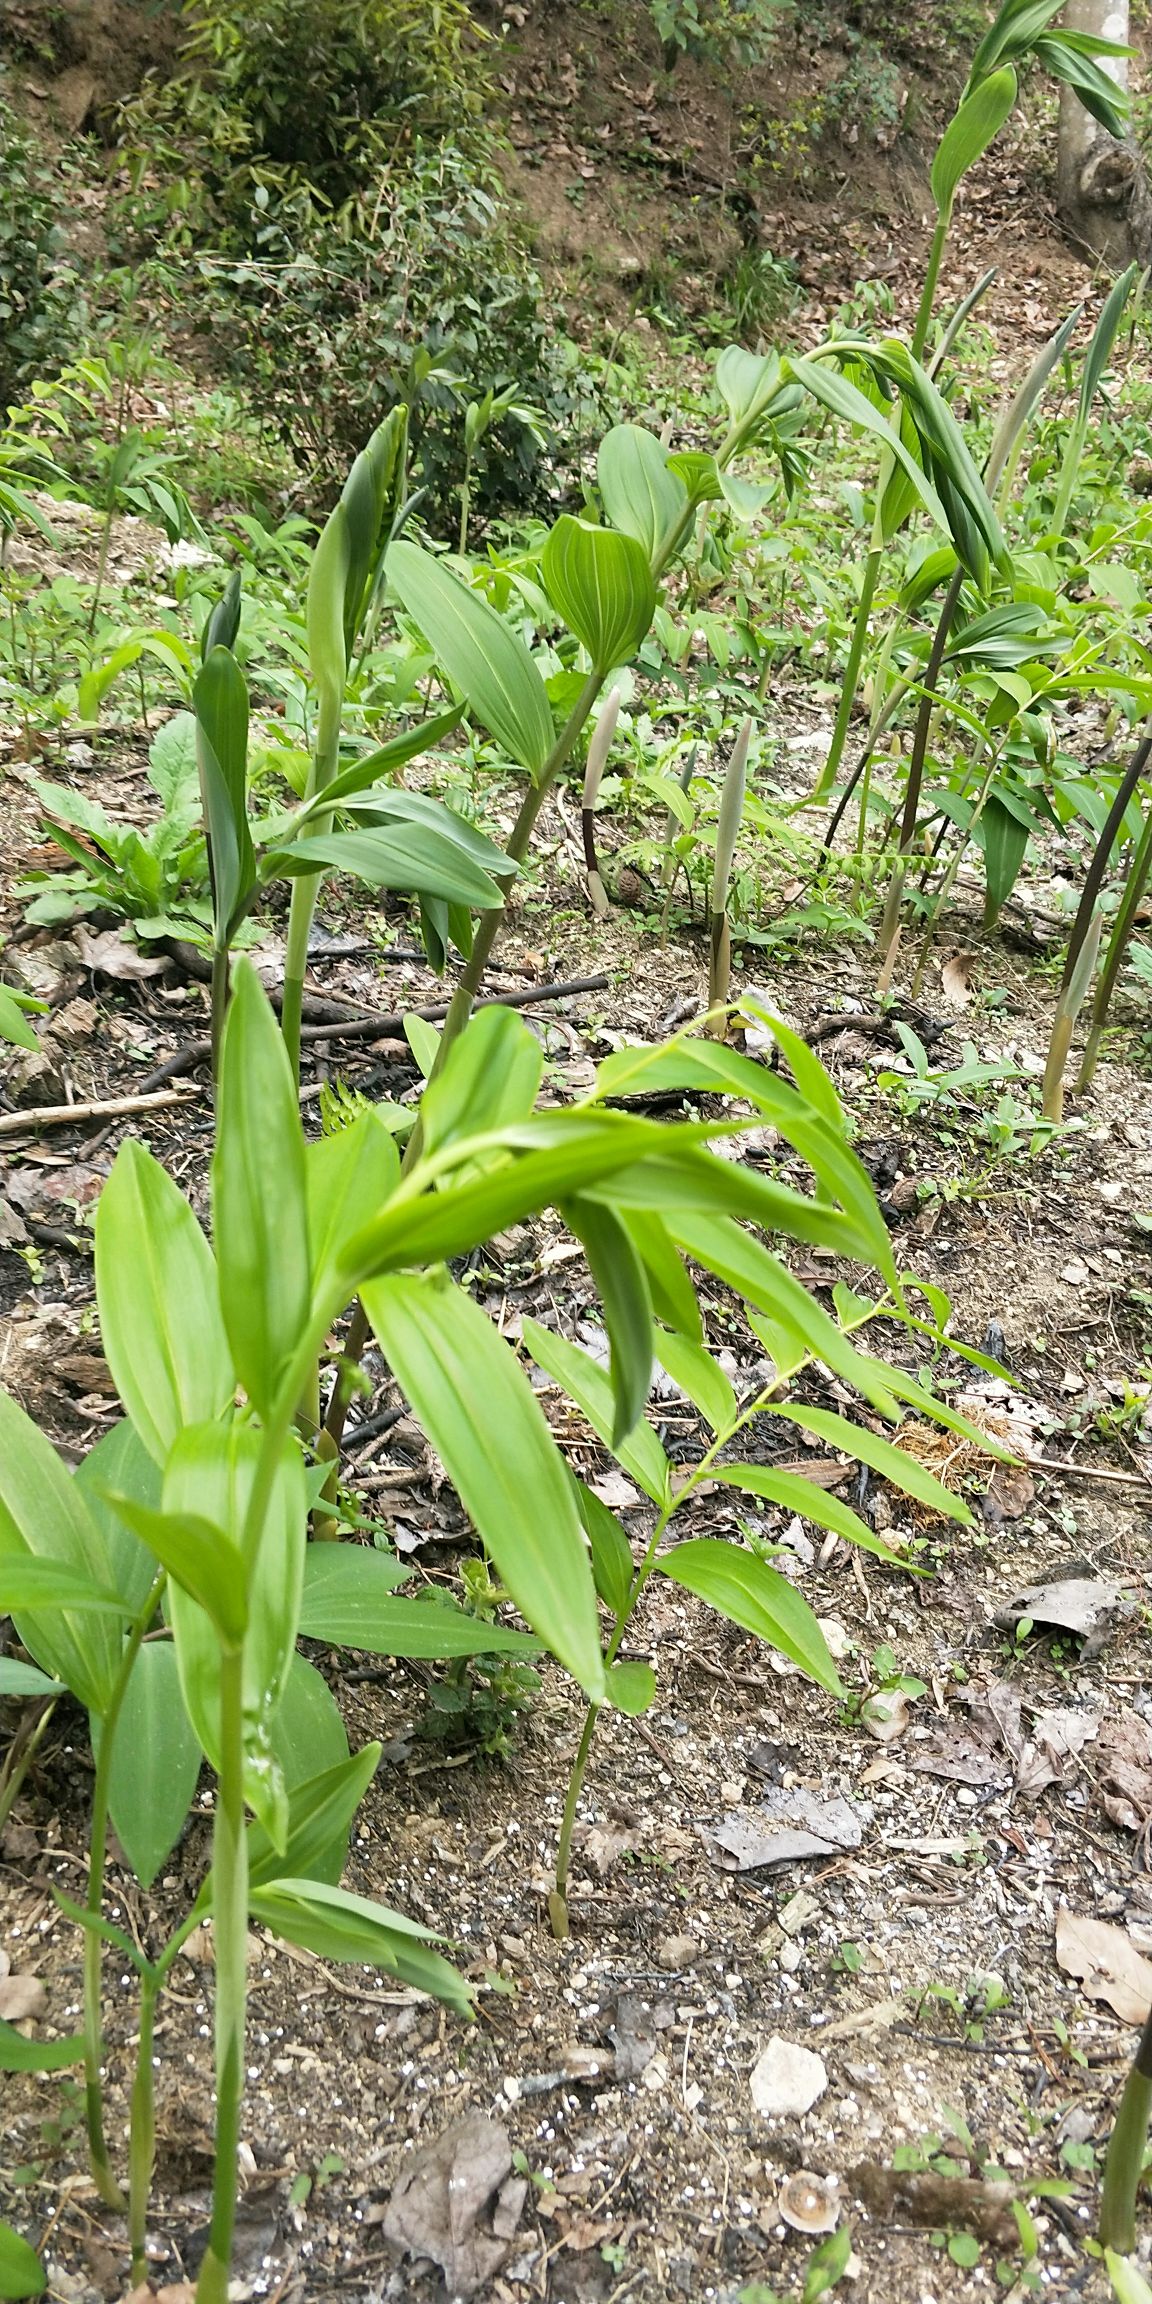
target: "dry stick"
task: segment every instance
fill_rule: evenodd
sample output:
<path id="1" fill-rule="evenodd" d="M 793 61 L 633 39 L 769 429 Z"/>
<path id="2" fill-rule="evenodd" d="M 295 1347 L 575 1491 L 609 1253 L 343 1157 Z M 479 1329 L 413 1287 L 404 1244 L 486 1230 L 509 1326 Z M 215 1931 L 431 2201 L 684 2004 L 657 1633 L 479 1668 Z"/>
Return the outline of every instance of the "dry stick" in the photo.
<path id="1" fill-rule="evenodd" d="M 302 1043 L 360 1038 L 393 1041 L 406 1048 L 402 1016 L 353 1017 L 343 1022 L 304 1025 L 301 1032 Z M 494 1005 L 522 1008 L 608 988 L 610 979 L 604 974 L 489 996 L 476 1002 L 476 1008 Z M 207 1038 L 186 1044 L 147 1078 L 146 1088 L 193 1071 L 210 1059 L 210 1042 Z M 440 1002 L 404 1012 L 426 1022 L 442 1022 L 448 1014 L 448 1004 Z"/>
<path id="2" fill-rule="evenodd" d="M 1080 1464 L 1067 1460 L 1051 1459 L 1044 1457 L 1034 1457 L 1026 1460 L 1027 1464 L 1044 1470 L 1090 1478 L 1109 1484 L 1140 1488 L 1146 1491 L 1152 1488 L 1152 1480 L 1147 1475 L 1113 1471 Z"/>
<path id="3" fill-rule="evenodd" d="M 115 1118 L 152 1110 L 168 1108 L 184 1101 L 177 1093 L 141 1093 L 134 1096 L 30 1109 L 0 1116 L 0 1136 L 11 1136 L 74 1123 Z M 205 1060 L 211 1046 L 208 1040 L 195 1045 L 203 1048 Z"/>

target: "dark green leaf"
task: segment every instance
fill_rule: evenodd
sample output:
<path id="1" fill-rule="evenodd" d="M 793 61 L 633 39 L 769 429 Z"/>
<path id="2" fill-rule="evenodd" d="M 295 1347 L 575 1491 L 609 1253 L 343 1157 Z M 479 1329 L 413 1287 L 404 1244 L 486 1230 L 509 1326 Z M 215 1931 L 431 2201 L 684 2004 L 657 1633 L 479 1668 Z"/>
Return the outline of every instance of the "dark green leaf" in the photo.
<path id="1" fill-rule="evenodd" d="M 196 1789 L 202 1754 L 184 1708 L 175 1653 L 170 1641 L 146 1642 L 138 1651 L 128 1683 L 112 1749 L 109 1794 L 111 1819 L 125 1854 L 144 1890 L 148 1889 L 181 1835 Z M 98 1758 L 102 1724 L 92 1717 L 93 1751 Z"/>
<path id="2" fill-rule="evenodd" d="M 25 2299 L 43 2294 L 47 2285 L 46 2272 L 37 2253 L 8 2223 L 0 2221 L 0 2298 L 11 2300 Z"/>
<path id="3" fill-rule="evenodd" d="M 615 1401 L 609 1376 L 586 1352 L 531 1320 L 524 1320 L 521 1339 L 538 1364 L 578 1406 L 597 1435 L 612 1450 L 627 1473 L 659 1507 L 666 1503 L 672 1469 L 654 1431 L 645 1423 L 639 1423 L 617 1447 L 612 1440 L 616 1414 Z"/>
<path id="4" fill-rule="evenodd" d="M 249 1898 L 252 1915 L 280 1936 L 326 1959 L 378 1966 L 412 1986 L 442 2000 L 466 2017 L 473 2015 L 472 1991 L 454 1968 L 438 1954 L 427 1948 L 430 1932 L 385 1907 L 315 1880 L 286 1877 L 256 1889 Z"/>
<path id="5" fill-rule="evenodd" d="M 85 2050 L 84 2037 L 78 2035 L 51 2041 L 38 2041 L 26 2038 L 7 2021 L 0 2018 L 0 2071 L 27 2072 L 62 2070 L 83 2062 Z"/>
<path id="6" fill-rule="evenodd" d="M 598 1596 L 614 1617 L 619 1617 L 627 1605 L 635 1571 L 635 1564 L 627 1537 L 615 1514 L 596 1496 L 592 1489 L 573 1475 L 581 1520 L 590 1543 L 594 1579 Z"/>
<path id="7" fill-rule="evenodd" d="M 617 1450 L 640 1421 L 646 1404 L 652 1376 L 652 1308 L 645 1269 L 624 1223 L 610 1209 L 591 1199 L 574 1198 L 561 1205 L 565 1220 L 581 1242 L 601 1300 L 611 1350 L 610 1371 L 614 1408 L 610 1445 Z"/>
<path id="8" fill-rule="evenodd" d="M 742 1548 L 711 1539 L 695 1539 L 657 1556 L 656 1569 L 700 1597 L 729 1619 L 777 1649 L 833 1695 L 843 1699 L 844 1692 L 819 1625 L 811 1609 L 783 1576 Z"/>

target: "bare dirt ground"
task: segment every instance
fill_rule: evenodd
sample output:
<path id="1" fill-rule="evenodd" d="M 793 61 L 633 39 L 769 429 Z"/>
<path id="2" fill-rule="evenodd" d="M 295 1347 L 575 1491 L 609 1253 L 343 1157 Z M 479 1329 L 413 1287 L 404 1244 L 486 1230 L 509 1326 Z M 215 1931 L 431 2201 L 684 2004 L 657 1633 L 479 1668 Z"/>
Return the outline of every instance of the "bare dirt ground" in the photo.
<path id="1" fill-rule="evenodd" d="M 890 2304 L 996 2292 L 1103 2293 L 1080 2244 L 1091 2223 L 1094 2168 L 1134 2033 L 1057 1964 L 1058 1915 L 1109 1920 L 1130 1953 L 1152 1946 L 1152 1904 L 1141 1854 L 1152 1801 L 1146 1632 L 1147 1434 L 1138 1414 L 1118 1414 L 1148 1355 L 1152 1130 L 1140 1064 L 1110 1061 L 1078 1131 L 1042 1159 L 991 1159 L 967 1119 L 899 1115 L 874 1082 L 898 1051 L 873 1033 L 868 954 L 853 943 L 747 972 L 820 1045 L 888 1206 L 905 1266 L 952 1296 L 956 1336 L 1002 1351 L 1011 1383 L 993 1398 L 1040 1462 L 1015 1475 L 971 1467 L 972 1526 L 917 1525 L 880 1482 L 851 1493 L 932 1572 L 910 1577 L 767 1511 L 752 1525 L 793 1545 L 797 1583 L 828 1625 L 858 1699 L 894 1672 L 924 1683 L 890 1743 L 684 1595 L 653 1594 L 636 1623 L 633 1651 L 655 1661 L 660 1695 L 646 1720 L 603 1725 L 582 1810 L 570 1942 L 551 1941 L 543 1904 L 579 1712 L 558 1674 L 509 1731 L 506 1759 L 444 1741 L 422 1668 L 314 1655 L 340 1697 L 354 1745 L 379 1736 L 385 1755 L 356 1829 L 349 1882 L 443 1929 L 484 1989 L 474 2029 L 361 1971 L 333 1970 L 254 1935 L 242 2295 L 438 2299 L 452 2293 L 432 2263 L 398 2262 L 380 2227 L 393 2183 L 412 2153 L 469 2112 L 498 2121 L 523 2159 L 526 2197 L 484 2294 L 503 2299 L 733 2298 L 745 2283 L 798 2284 L 809 2244 L 780 2219 L 781 2185 L 801 2170 L 832 2186 L 853 2231 L 852 2296 Z M 94 1326 L 87 1218 L 122 1125 L 88 1124 L 7 1139 L 2 1379 L 74 1454 L 116 1413 Z M 609 974 L 609 989 L 537 1011 L 555 1094 L 578 1094 L 617 1034 L 653 1039 L 704 990 L 699 942 L 658 945 L 652 918 L 617 910 L 605 929 L 583 917 L 576 852 L 556 821 L 551 861 L 502 950 L 503 982 Z M 0 1944 L 14 1974 L 43 1979 L 38 2029 L 71 2030 L 79 1997 L 79 1944 L 51 1898 L 79 1880 L 89 1764 L 82 1721 L 60 1710 L 0 1854 Z M 45 1034 L 60 1090 L 79 1099 L 131 1093 L 203 1020 L 203 990 L 180 975 L 109 983 L 66 937 L 43 935 L 9 953 L 57 1001 Z M 48 2235 L 53 2294 L 79 2303 L 123 2293 L 123 2234 L 88 2191 L 70 2084 L 53 2078 L 8 2083 L 0 2196 L 23 2229 Z M 210 2151 L 209 1945 L 197 1938 L 163 2006 L 157 2280 L 179 2281 L 203 2244 Z M 969 1007 L 952 1008 L 937 967 L 918 1014 L 945 1029 L 933 1059 L 958 1062 L 963 1039 L 1038 1063 L 1052 994 L 1036 961 L 978 938 L 961 916 L 941 958 L 966 951 Z M 352 1448 L 353 1480 L 424 1579 L 450 1579 L 464 1527 L 415 1426 L 406 1420 Z M 478 1265 L 476 1287 L 512 1335 L 525 1312 L 577 1334 L 595 1306 L 557 1226 L 504 1235 Z M 197 1818 L 152 1900 L 114 1869 L 114 1910 L 146 1944 L 181 1909 L 206 1860 L 208 1821 Z M 418 966 L 359 954 L 315 967 L 316 988 L 393 1011 L 437 992 Z M 179 1105 L 129 1120 L 199 1196 L 210 1134 L 203 1083 L 182 1083 Z M 774 2037 L 820 2055 L 823 2085 L 807 2114 L 758 2111 L 750 2075 Z M 1046 1624 L 1013 1634 L 1013 1597 L 1072 1575 L 1094 1587 L 1088 1639 Z M 544 1395 L 580 1471 L 601 1481 L 639 1539 L 648 1509 L 554 1393 Z M 405 1046 L 324 1043 L 320 1064 L 393 1096 L 414 1085 Z M 123 2134 L 132 1998 L 112 1956 L 106 1966 L 114 2138 Z M 128 812 L 139 803 L 140 748 L 102 739 L 83 778 Z M 710 1337 L 746 1382 L 757 1352 L 720 1288 L 704 1294 Z M 781 1863 L 764 1857 L 765 1837 L 799 1796 L 819 1852 Z M 689 1462 L 703 1443 L 693 1409 L 670 1392 L 655 1405 L 666 1446 Z M 1075 2186 L 1069 2199 L 1033 2201 L 1038 2256 L 1026 2266 L 1010 2202 L 1054 2176 Z M 730 1497 L 712 1491 L 692 1506 L 696 1531 L 736 1527 Z M 13 768 L 5 837 L 20 847 L 34 818 Z M 755 1452 L 794 1460 L 796 1433 L 763 1421 Z M 810 1254 L 795 1266 L 824 1299 L 836 1273 Z M 331 902 L 324 927 L 339 938 L 365 923 Z M 8 1071 L 8 1105 L 49 1100 Z M 887 1328 L 880 1345 L 914 1368 L 908 1339 Z M 365 1419 L 394 1404 L 379 1369 Z M 1001 2005 L 981 2019 L 990 1973 Z"/>

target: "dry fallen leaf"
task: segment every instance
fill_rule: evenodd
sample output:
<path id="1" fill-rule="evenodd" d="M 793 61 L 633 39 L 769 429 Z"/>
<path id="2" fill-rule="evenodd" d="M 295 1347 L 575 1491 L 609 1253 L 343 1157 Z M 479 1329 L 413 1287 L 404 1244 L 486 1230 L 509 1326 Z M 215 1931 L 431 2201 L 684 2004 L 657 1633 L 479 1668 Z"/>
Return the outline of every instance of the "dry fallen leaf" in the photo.
<path id="1" fill-rule="evenodd" d="M 943 996 L 948 1006 L 959 1009 L 970 1005 L 973 997 L 972 984 L 972 971 L 975 964 L 975 955 L 961 952 L 950 956 L 944 960 L 941 972 Z"/>
<path id="2" fill-rule="evenodd" d="M 74 939 L 86 967 L 93 972 L 118 980 L 146 980 L 171 972 L 174 961 L 167 955 L 147 955 L 136 942 L 111 929 L 93 933 L 79 922 L 73 932 Z"/>
<path id="3" fill-rule="evenodd" d="M 1088 1998 L 1105 2001 L 1125 2023 L 1142 2025 L 1152 2006 L 1152 1964 L 1136 1951 L 1124 1930 L 1112 1924 L 1074 1913 L 1062 1904 L 1057 1913 L 1055 1942 L 1057 1962 L 1064 1971 L 1079 1980 Z"/>
<path id="4" fill-rule="evenodd" d="M 860 1847 L 864 1822 L 871 1822 L 872 1810 L 866 1803 L 836 1798 L 824 1802 L 801 1788 L 782 1790 L 774 1787 L 765 1792 L 756 1810 L 733 1810 L 714 1828 L 702 1828 L 702 1836 L 717 1850 L 723 1868 L 740 1872 Z"/>
<path id="5" fill-rule="evenodd" d="M 495 2275 L 510 2247 L 509 2220 L 514 2230 L 527 2188 L 524 2179 L 511 2179 L 512 2149 L 506 2130 L 483 2114 L 473 2113 L 456 2122 L 431 2143 L 418 2149 L 403 2167 L 392 2194 L 383 2223 L 385 2237 L 413 2256 L 430 2256 L 443 2270 L 448 2291 L 466 2299 Z M 490 2203 L 495 2203 L 488 2231 L 480 2223 Z M 503 2237 L 495 2237 L 497 2216 Z"/>
<path id="6" fill-rule="evenodd" d="M 1145 1834 L 1152 1819 L 1152 1733 L 1147 1724 L 1125 1709 L 1116 1717 L 1102 1721 L 1097 1742 L 1100 1784 L 1103 1788 L 1103 1805 L 1108 1818 L 1122 1829 Z"/>
<path id="7" fill-rule="evenodd" d="M 0 1981 L 0 2017 L 12 2024 L 38 2018 L 43 2012 L 47 2002 L 47 1992 L 44 1983 L 37 1977 L 21 1974 L 9 1975 Z"/>

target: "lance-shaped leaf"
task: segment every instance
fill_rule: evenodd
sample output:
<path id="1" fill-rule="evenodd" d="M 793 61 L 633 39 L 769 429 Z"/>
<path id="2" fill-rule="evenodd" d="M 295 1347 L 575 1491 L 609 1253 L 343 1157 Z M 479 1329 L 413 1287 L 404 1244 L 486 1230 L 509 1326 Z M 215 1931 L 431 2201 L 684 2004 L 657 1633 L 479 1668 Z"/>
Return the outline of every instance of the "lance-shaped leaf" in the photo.
<path id="1" fill-rule="evenodd" d="M 143 1543 L 126 1527 L 106 1501 L 109 1489 L 157 1508 L 161 1499 L 161 1468 L 147 1450 L 130 1421 L 125 1418 L 109 1427 L 77 1467 L 73 1477 L 103 1537 L 112 1569 L 116 1592 L 122 1596 L 125 1619 L 136 1619 L 156 1577 L 156 1561 Z"/>
<path id="2" fill-rule="evenodd" d="M 1092 36 L 1056 29 L 1041 36 L 1034 44 L 1033 52 L 1055 78 L 1068 85 L 1091 116 L 1114 138 L 1122 141 L 1128 129 L 1131 108 L 1126 92 L 1094 61 L 1096 56 L 1126 57 L 1134 53 L 1130 48 Z"/>
<path id="3" fill-rule="evenodd" d="M 900 465 L 917 497 L 943 531 L 948 532 L 948 518 L 941 498 L 918 458 L 891 424 L 890 414 L 883 414 L 849 378 L 819 361 L 791 357 L 786 364 L 789 372 L 814 398 L 843 420 L 871 434 Z"/>
<path id="4" fill-rule="evenodd" d="M 828 1410 L 785 1403 L 773 1403 L 773 1413 L 786 1418 L 829 1445 L 840 1448 L 943 1517 L 967 1524 L 972 1516 L 963 1499 L 949 1491 L 911 1454 L 883 1437 Z"/>
<path id="5" fill-rule="evenodd" d="M 844 1691 L 816 1617 L 788 1580 L 745 1549 L 713 1539 L 695 1539 L 657 1556 L 655 1568 L 674 1582 L 697 1595 L 729 1619 L 779 1651 L 834 1696 L 842 1699 Z"/>
<path id="6" fill-rule="evenodd" d="M 652 1376 L 652 1304 L 644 1265 L 624 1223 L 613 1211 L 591 1199 L 576 1198 L 562 1204 L 564 1218 L 583 1245 L 590 1270 L 600 1295 L 611 1351 L 610 1376 L 615 1404 L 610 1443 L 616 1450 L 638 1424 L 646 1404 Z"/>
<path id="7" fill-rule="evenodd" d="M 885 1545 L 856 1513 L 839 1498 L 798 1474 L 778 1471 L 771 1466 L 745 1463 L 714 1467 L 713 1477 L 772 1503 L 867 1550 L 892 1565 L 908 1567 L 916 1573 L 918 1564 L 907 1562 Z"/>
<path id="8" fill-rule="evenodd" d="M 654 1356 L 670 1378 L 702 1414 L 714 1433 L 727 1432 L 737 1420 L 739 1409 L 733 1386 L 707 1347 L 680 1333 L 657 1328 L 653 1335 Z"/>
<path id="9" fill-rule="evenodd" d="M 982 80 L 972 92 L 966 95 L 940 142 L 931 169 L 931 191 L 939 213 L 950 212 L 960 180 L 989 147 L 1012 111 L 1018 92 L 1017 75 L 1010 65 L 1005 65 Z"/>
<path id="10" fill-rule="evenodd" d="M 597 466 L 598 483 L 605 510 L 613 525 L 639 544 L 651 568 L 662 566 L 689 513 L 689 494 L 682 478 L 669 467 L 667 455 L 656 436 L 638 425 L 626 424 L 611 428 L 600 444 Z"/>
<path id="11" fill-rule="evenodd" d="M 6 2020 L 0 2018 L 0 2071 L 36 2072 L 66 2069 L 83 2061 L 85 2049 L 84 2035 L 42 2042 L 26 2038 Z"/>
<path id="12" fill-rule="evenodd" d="M 1035 821 L 1030 811 L 1018 802 L 1015 795 L 1006 791 L 1003 795 L 993 792 L 988 795 L 980 822 L 971 835 L 984 852 L 986 901 L 983 924 L 987 930 L 993 927 L 1019 876 Z"/>
<path id="13" fill-rule="evenodd" d="M 233 650 L 239 630 L 241 613 L 242 571 L 238 568 L 233 571 L 223 592 L 212 608 L 205 622 L 201 638 L 201 660 L 205 663 L 216 647 Z"/>
<path id="14" fill-rule="evenodd" d="M 389 582 L 431 645 L 447 678 L 464 698 L 470 710 L 513 760 L 538 779 L 554 743 L 554 726 L 546 689 L 523 641 L 486 600 L 415 545 L 401 541 L 390 548 L 386 562 Z"/>
<path id="15" fill-rule="evenodd" d="M 640 1422 L 617 1444 L 612 1437 L 616 1422 L 616 1402 L 608 1374 L 588 1353 L 530 1319 L 523 1322 L 523 1343 L 534 1359 L 578 1407 L 600 1439 L 610 1447 L 626 1472 L 658 1506 L 663 1507 L 670 1493 L 671 1466 L 657 1436 L 648 1424 Z"/>
<path id="16" fill-rule="evenodd" d="M 472 1991 L 457 1971 L 442 1956 L 429 1949 L 430 1932 L 385 1907 L 317 1880 L 285 1877 L 252 1889 L 249 1899 L 251 1915 L 277 1935 L 326 1960 L 378 1966 L 413 1987 L 443 2001 L 467 2018 L 474 2013 Z"/>
<path id="17" fill-rule="evenodd" d="M 347 871 L 371 887 L 410 892 L 419 891 L 480 910 L 497 909 L 504 903 L 501 889 L 444 830 L 419 823 L 407 823 L 388 830 L 384 827 L 306 837 L 268 853 L 264 863 L 280 876 L 299 878 L 331 870 Z"/>
<path id="18" fill-rule="evenodd" d="M 618 1618 L 626 1608 L 635 1572 L 635 1564 L 627 1537 L 614 1513 L 582 1482 L 573 1476 L 581 1520 L 589 1540 L 596 1592 L 613 1616 Z"/>
<path id="19" fill-rule="evenodd" d="M 107 1501 L 155 1555 L 172 1580 L 168 1595 L 169 1611 L 178 1610 L 177 1592 L 186 1593 L 213 1628 L 212 1654 L 214 1675 L 218 1641 L 233 1650 L 241 1645 L 248 1620 L 246 1577 L 241 1550 L 224 1527 L 193 1509 L 154 1509 L 110 1490 Z M 189 1428 L 193 1431 L 218 1433 L 223 1446 L 229 1437 L 223 1426 Z M 209 1752 L 218 1751 L 219 1739 L 215 1733 Z M 187 1442 L 186 1434 L 178 1445 L 181 1451 Z"/>
<path id="20" fill-rule="evenodd" d="M 374 1654 L 435 1659 L 490 1652 L 529 1656 L 539 1652 L 538 1641 L 506 1625 L 468 1614 L 438 1590 L 422 1599 L 398 1598 L 393 1588 L 407 1573 L 398 1561 L 359 1545 L 308 1545 L 299 1620 L 299 1635 Z"/>
<path id="21" fill-rule="evenodd" d="M 322 714 L 329 728 L 338 727 L 348 667 L 357 636 L 379 581 L 379 564 L 393 502 L 403 471 L 407 432 L 407 410 L 400 406 L 380 425 L 353 464 L 338 501 L 319 538 L 310 569 L 306 614 L 310 667 Z"/>
<path id="22" fill-rule="evenodd" d="M 534 1107 L 542 1076 L 543 1058 L 539 1042 L 524 1021 L 509 1009 L 494 1005 L 477 1014 L 449 1050 L 442 1066 L 430 1081 L 420 1107 L 425 1155 L 472 1136 L 479 1136 L 527 1118 Z"/>
<path id="23" fill-rule="evenodd" d="M 602 674 L 631 659 L 649 629 L 656 606 L 656 590 L 649 564 L 649 551 L 633 534 L 596 527 L 565 514 L 554 524 L 545 544 L 540 565 L 549 597 L 569 628 L 588 651 L 594 668 Z"/>
<path id="24" fill-rule="evenodd" d="M 357 796 L 400 767 L 434 749 L 459 724 L 460 714 L 456 709 L 449 709 L 388 740 L 384 745 L 363 756 L 339 772 L 308 805 L 310 812 L 325 812 L 338 802 Z"/>
<path id="25" fill-rule="evenodd" d="M 103 1349 L 119 1394 L 143 1445 L 161 1465 L 182 1426 L 221 1415 L 235 1392 L 235 1374 L 221 1312 L 216 1267 L 209 1246 L 187 1201 L 159 1163 L 139 1144 L 129 1139 L 121 1146 L 98 1204 L 95 1222 L 95 1278 Z"/>
<path id="26" fill-rule="evenodd" d="M 522 1614 L 595 1702 L 604 1698 L 604 1675 L 588 1551 L 567 1472 L 527 1378 L 510 1349 L 478 1306 L 445 1278 L 434 1276 L 374 1281 L 362 1291 L 363 1304 L 388 1361 Z"/>
<path id="27" fill-rule="evenodd" d="M 201 1764 L 201 1750 L 183 1705 L 175 1650 L 170 1643 L 157 1641 L 141 1645 L 133 1663 L 113 1743 L 109 1785 L 110 1816 L 121 1845 L 142 1887 L 147 1890 L 180 1837 L 192 1803 Z M 103 1725 L 95 1714 L 92 1718 L 93 1752 L 98 1757 Z"/>
<path id="28" fill-rule="evenodd" d="M 217 1108 L 217 1137 L 211 1177 L 214 1236 L 219 1270 L 221 1307 L 236 1370 L 252 1401 L 264 1416 L 271 1412 L 284 1369 L 307 1327 L 312 1300 L 303 1136 L 291 1066 L 269 1003 L 251 963 L 240 961 L 224 1034 Z"/>
<path id="29" fill-rule="evenodd" d="M 114 1613 L 120 1606 L 107 1547 L 82 1493 L 43 1434 L 8 1394 L 0 1390 L 0 1612 L 12 1614 L 19 1641 L 54 1678 L 63 1681 L 87 1706 L 102 1710 L 109 1699 L 119 1667 L 124 1621 Z M 65 1580 L 53 1589 L 51 1578 Z"/>
<path id="30" fill-rule="evenodd" d="M 305 1177 L 314 1303 L 326 1304 L 333 1292 L 340 1294 L 339 1278 L 346 1241 L 381 1213 L 399 1182 L 400 1164 L 395 1142 L 376 1111 L 361 1112 L 350 1125 L 306 1144 Z"/>
<path id="31" fill-rule="evenodd" d="M 208 845 L 216 940 L 224 943 L 243 913 L 256 882 L 255 858 L 247 814 L 248 691 L 243 673 L 229 648 L 217 645 L 204 660 L 193 687 L 197 756 Z"/>

